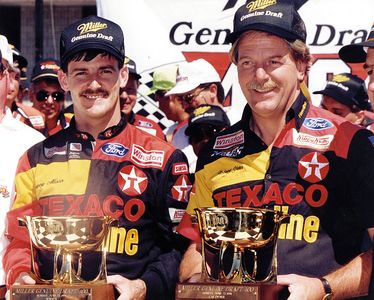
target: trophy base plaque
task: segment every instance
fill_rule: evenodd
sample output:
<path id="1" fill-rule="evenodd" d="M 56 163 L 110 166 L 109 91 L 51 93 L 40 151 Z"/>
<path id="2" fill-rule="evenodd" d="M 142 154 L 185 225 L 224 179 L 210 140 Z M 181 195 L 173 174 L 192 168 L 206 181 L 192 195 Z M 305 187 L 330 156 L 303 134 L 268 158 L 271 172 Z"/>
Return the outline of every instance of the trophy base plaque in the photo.
<path id="1" fill-rule="evenodd" d="M 248 300 L 285 300 L 289 295 L 287 286 L 272 284 L 245 284 L 247 283 L 239 284 L 211 283 L 178 283 L 176 289 L 176 300 L 189 299 L 214 299 L 237 300 L 247 299 Z"/>
<path id="2" fill-rule="evenodd" d="M 58 300 L 62 299 L 67 300 L 83 300 L 104 299 L 111 300 L 115 299 L 114 294 L 114 289 L 113 285 L 109 284 L 86 285 L 47 285 L 40 284 L 36 285 L 12 285 L 10 292 L 10 299 L 15 300 L 22 299 L 35 300 L 33 299 L 42 300 Z"/>

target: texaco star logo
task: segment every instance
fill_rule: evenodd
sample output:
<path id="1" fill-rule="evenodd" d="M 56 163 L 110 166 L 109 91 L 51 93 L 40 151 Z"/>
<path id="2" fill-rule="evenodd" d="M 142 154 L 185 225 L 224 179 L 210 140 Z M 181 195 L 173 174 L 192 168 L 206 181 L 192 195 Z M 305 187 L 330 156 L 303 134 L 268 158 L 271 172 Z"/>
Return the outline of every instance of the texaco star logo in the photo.
<path id="1" fill-rule="evenodd" d="M 139 195 L 143 193 L 147 187 L 148 183 L 148 179 L 146 175 L 143 171 L 133 165 L 129 165 L 122 168 L 119 173 L 117 179 L 118 185 L 124 194 L 131 196 L 135 196 Z"/>
<path id="2" fill-rule="evenodd" d="M 187 175 L 181 175 L 176 181 L 173 187 L 172 188 L 172 195 L 174 199 L 178 201 L 187 202 L 189 197 L 190 191 L 192 188 L 192 186 L 188 179 Z"/>
<path id="3" fill-rule="evenodd" d="M 321 181 L 327 176 L 329 169 L 329 163 L 326 157 L 319 153 L 315 152 L 311 152 L 303 157 L 299 162 L 298 169 L 299 175 L 305 180 L 309 182 L 314 183 Z"/>

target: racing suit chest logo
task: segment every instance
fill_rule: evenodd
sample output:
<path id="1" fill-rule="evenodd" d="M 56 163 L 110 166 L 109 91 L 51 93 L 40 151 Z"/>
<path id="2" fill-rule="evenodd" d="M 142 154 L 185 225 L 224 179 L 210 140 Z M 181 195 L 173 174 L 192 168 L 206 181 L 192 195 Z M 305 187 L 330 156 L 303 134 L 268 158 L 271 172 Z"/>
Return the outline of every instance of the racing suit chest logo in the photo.
<path id="1" fill-rule="evenodd" d="M 125 156 L 128 153 L 129 149 L 123 145 L 119 143 L 106 143 L 101 147 L 101 151 L 105 154 L 111 156 L 115 156 L 121 158 Z"/>

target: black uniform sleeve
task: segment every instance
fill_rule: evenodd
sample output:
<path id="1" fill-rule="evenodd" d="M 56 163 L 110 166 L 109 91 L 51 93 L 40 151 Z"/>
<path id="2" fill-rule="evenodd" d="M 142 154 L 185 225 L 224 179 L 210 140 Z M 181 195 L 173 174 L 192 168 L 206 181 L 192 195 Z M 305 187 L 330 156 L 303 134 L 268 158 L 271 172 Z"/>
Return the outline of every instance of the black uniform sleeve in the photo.
<path id="1" fill-rule="evenodd" d="M 374 227 L 374 144 L 374 136 L 369 130 L 359 130 L 352 140 L 348 155 L 348 160 L 349 158 L 351 168 L 348 175 L 350 178 L 350 192 L 351 204 L 356 215 L 360 221 L 360 225 L 365 229 Z"/>
<path id="2" fill-rule="evenodd" d="M 147 288 L 147 299 L 166 299 L 173 298 L 175 291 L 175 287 L 178 277 L 179 266 L 183 252 L 188 244 L 188 240 L 173 231 L 173 225 L 170 214 L 170 208 L 181 210 L 186 208 L 187 204 L 188 194 L 192 186 L 189 176 L 187 158 L 180 150 L 175 150 L 166 164 L 161 177 L 160 184 L 157 196 L 157 207 L 153 213 L 153 217 L 159 228 L 160 235 L 156 239 L 162 253 L 157 260 L 148 265 L 147 268 L 140 278 L 145 281 Z"/>

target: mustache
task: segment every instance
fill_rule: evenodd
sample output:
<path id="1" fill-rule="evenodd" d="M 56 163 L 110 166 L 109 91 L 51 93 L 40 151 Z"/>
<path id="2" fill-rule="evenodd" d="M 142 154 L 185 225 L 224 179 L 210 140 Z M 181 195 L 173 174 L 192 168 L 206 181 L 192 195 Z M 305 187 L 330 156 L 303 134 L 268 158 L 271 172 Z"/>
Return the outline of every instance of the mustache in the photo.
<path id="1" fill-rule="evenodd" d="M 87 89 L 81 92 L 80 95 L 81 96 L 86 95 L 103 94 L 105 96 L 109 95 L 108 91 L 105 90 L 101 88 L 99 88 L 94 90 L 92 89 Z"/>
<path id="2" fill-rule="evenodd" d="M 251 82 L 246 85 L 247 89 L 252 90 L 270 90 L 278 87 L 278 86 L 275 82 L 270 79 L 264 83 L 260 83 L 255 81 Z"/>

